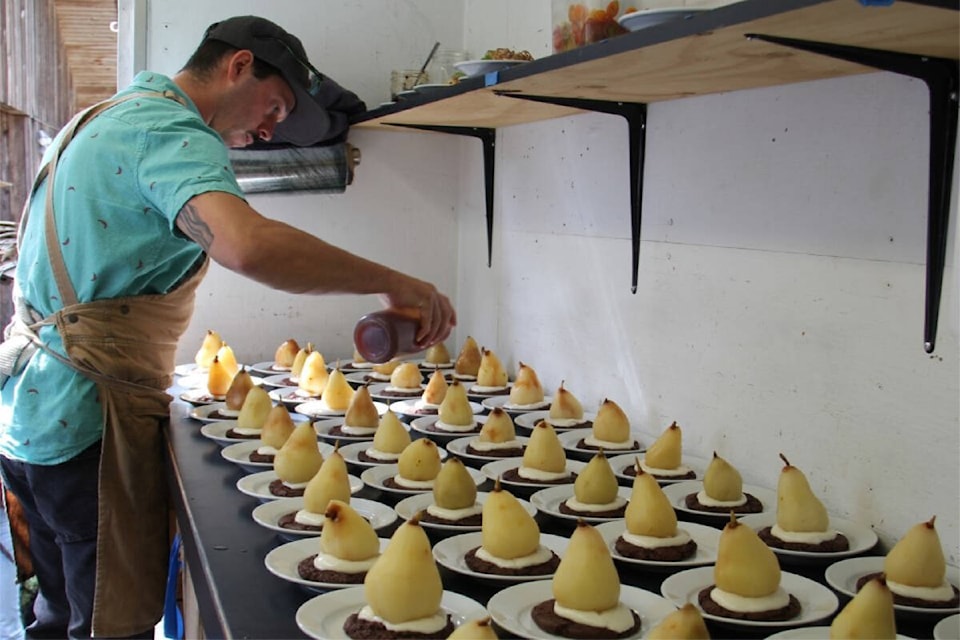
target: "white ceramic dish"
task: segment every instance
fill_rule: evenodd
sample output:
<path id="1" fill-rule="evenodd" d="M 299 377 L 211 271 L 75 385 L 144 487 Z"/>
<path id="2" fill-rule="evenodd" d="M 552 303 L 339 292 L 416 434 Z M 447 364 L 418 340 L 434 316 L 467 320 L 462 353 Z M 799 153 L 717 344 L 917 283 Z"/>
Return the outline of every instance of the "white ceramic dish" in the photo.
<path id="1" fill-rule="evenodd" d="M 194 363 L 185 363 L 174 366 L 174 374 L 181 377 L 191 375 L 195 373 L 206 373 L 207 369 L 202 369 Z"/>
<path id="2" fill-rule="evenodd" d="M 182 389 L 187 390 L 206 390 L 208 379 L 208 372 L 196 370 L 194 372 L 184 376 L 177 377 L 176 381 L 176 385 Z"/>
<path id="3" fill-rule="evenodd" d="M 577 429 L 565 430 L 558 433 L 558 438 L 566 451 L 582 458 L 590 458 L 597 454 L 600 450 L 577 446 L 581 439 L 592 436 L 593 431 L 592 428 L 581 428 Z M 605 456 L 612 460 L 611 456 L 624 457 L 628 454 L 632 458 L 646 450 L 641 439 L 634 434 L 631 434 L 633 441 L 638 445 L 637 447 L 621 449 L 604 449 Z"/>
<path id="4" fill-rule="evenodd" d="M 234 419 L 229 421 L 217 421 L 209 422 L 203 425 L 200 430 L 201 435 L 217 442 L 221 447 L 225 447 L 229 445 L 248 441 L 250 439 L 227 437 L 226 433 L 237 425 Z"/>
<path id="5" fill-rule="evenodd" d="M 293 381 L 289 372 L 274 374 L 262 378 L 262 383 L 264 387 L 271 389 L 287 389 L 297 387 L 297 382 Z"/>
<path id="6" fill-rule="evenodd" d="M 512 406 L 508 406 L 510 399 L 509 395 L 487 397 L 483 399 L 482 404 L 486 409 L 491 410 L 497 408 L 501 408 L 512 417 L 535 411 L 539 411 L 548 410 L 552 400 L 552 396 L 545 396 L 543 402 L 532 408 L 523 408 Z"/>
<path id="7" fill-rule="evenodd" d="M 215 403 L 196 406 L 190 411 L 189 416 L 194 419 L 203 422 L 228 421 L 235 421 L 235 418 L 225 417 L 212 417 L 210 416 L 225 409 L 227 405 L 223 402 L 217 402 Z"/>
<path id="8" fill-rule="evenodd" d="M 462 432 L 441 432 L 430 430 L 429 427 L 438 421 L 438 416 L 424 416 L 414 419 L 410 424 L 411 430 L 438 442 L 446 442 L 450 440 L 464 437 L 466 435 L 471 435 L 475 437 L 480 431 L 488 416 L 476 415 L 474 413 L 473 418 L 476 424 L 472 431 Z"/>
<path id="9" fill-rule="evenodd" d="M 685 530 L 697 544 L 697 549 L 695 555 L 687 559 L 678 561 L 663 561 L 636 559 L 624 556 L 618 552 L 615 547 L 616 540 L 625 530 L 625 521 L 622 519 L 597 525 L 596 528 L 607 542 L 612 557 L 616 560 L 624 563 L 637 565 L 653 571 L 671 571 L 712 564 L 716 562 L 720 530 L 710 526 L 684 521 L 678 522 L 678 528 Z"/>
<path id="10" fill-rule="evenodd" d="M 272 462 L 252 462 L 249 457 L 251 453 L 256 451 L 259 447 L 263 446 L 262 440 L 258 439 L 251 440 L 245 439 L 244 440 L 230 444 L 221 449 L 221 456 L 228 461 L 238 465 L 249 473 L 254 473 L 274 468 Z M 319 449 L 325 458 L 334 451 L 334 447 L 326 443 L 318 443 Z"/>
<path id="11" fill-rule="evenodd" d="M 300 404 L 296 405 L 294 410 L 298 413 L 309 417 L 318 419 L 323 418 L 342 417 L 346 414 L 346 410 L 337 410 L 329 408 L 323 400 L 311 400 Z M 387 410 L 387 405 L 381 402 L 373 402 L 374 405 L 377 410 L 378 414 L 382 416 Z"/>
<path id="12" fill-rule="evenodd" d="M 845 551 L 831 552 L 813 552 L 795 551 L 770 547 L 780 558 L 782 562 L 797 564 L 821 564 L 835 561 L 839 559 L 864 553 L 874 547 L 878 540 L 876 533 L 869 526 L 830 516 L 830 526 L 844 534 L 849 542 L 849 549 Z M 746 515 L 739 518 L 740 522 L 758 531 L 762 528 L 776 524 L 776 511 L 759 514 Z"/>
<path id="13" fill-rule="evenodd" d="M 278 523 L 281 517 L 304 507 L 304 501 L 303 497 L 280 499 L 262 503 L 253 509 L 252 516 L 255 522 L 289 540 L 299 539 L 305 537 L 315 537 L 320 535 L 320 531 L 306 531 L 283 528 Z M 398 517 L 395 510 L 379 502 L 351 497 L 350 506 L 369 522 L 374 529 L 381 529 L 394 523 Z"/>
<path id="14" fill-rule="evenodd" d="M 675 20 L 689 19 L 698 13 L 708 9 L 695 7 L 683 7 L 679 8 L 659 8 L 640 10 L 625 14 L 619 17 L 617 21 L 623 28 L 629 31 L 637 31 Z"/>
<path id="15" fill-rule="evenodd" d="M 345 640 L 349 638 L 343 630 L 343 624 L 350 615 L 360 610 L 366 603 L 363 586 L 331 591 L 308 600 L 298 608 L 295 618 L 297 625 L 307 636 L 320 640 Z M 441 608 L 449 615 L 456 626 L 472 619 L 486 616 L 486 610 L 478 602 L 457 593 L 445 590 L 442 595 Z"/>
<path id="16" fill-rule="evenodd" d="M 513 385 L 512 381 L 508 382 L 506 388 L 502 391 L 496 394 L 482 394 L 471 390 L 476 384 L 476 380 L 471 381 L 460 381 L 466 388 L 467 396 L 469 400 L 482 403 L 485 399 L 502 396 L 507 397 Z"/>
<path id="17" fill-rule="evenodd" d="M 416 494 L 431 493 L 433 488 L 417 489 L 400 489 L 384 486 L 384 481 L 397 475 L 398 471 L 398 464 L 390 464 L 371 467 L 363 471 L 360 476 L 363 482 L 372 488 L 396 495 L 410 496 Z M 486 478 L 479 472 L 468 467 L 467 470 L 478 486 L 482 484 Z"/>
<path id="18" fill-rule="evenodd" d="M 313 591 L 325 592 L 329 590 L 355 587 L 362 584 L 362 582 L 353 584 L 322 582 L 310 580 L 301 577 L 298 570 L 298 564 L 303 560 L 319 552 L 320 548 L 319 541 L 316 537 L 288 542 L 272 549 L 264 558 L 264 564 L 269 571 L 280 578 L 307 588 Z M 390 539 L 380 538 L 380 553 L 384 551 Z"/>
<path id="19" fill-rule="evenodd" d="M 643 460 L 643 454 L 632 453 L 625 455 L 614 455 L 608 459 L 616 476 L 620 479 L 626 480 L 632 484 L 635 476 L 625 473 L 626 468 L 633 466 L 638 456 Z M 709 462 L 701 458 L 685 455 L 683 455 L 681 463 L 695 472 L 698 480 L 702 480 L 704 473 Z M 664 478 L 658 478 L 657 481 L 661 486 L 665 485 L 691 481 L 688 479 L 679 479 L 675 480 Z M 618 452 L 610 451 L 611 455 Z"/>
<path id="20" fill-rule="evenodd" d="M 511 67 L 528 62 L 524 60 L 480 60 L 463 61 L 454 64 L 454 67 L 468 77 L 482 75 L 489 73 L 502 71 Z"/>
<path id="21" fill-rule="evenodd" d="M 354 442 L 345 446 L 340 446 L 340 453 L 348 463 L 364 467 L 371 467 L 380 466 L 386 464 L 396 464 L 396 461 L 371 462 L 359 459 L 359 454 L 372 446 L 372 440 L 365 440 L 360 442 Z M 438 450 L 441 461 L 445 460 L 448 456 L 447 450 L 438 446 Z"/>
<path id="22" fill-rule="evenodd" d="M 531 613 L 534 606 L 553 597 L 551 581 L 538 580 L 517 584 L 500 591 L 493 595 L 488 602 L 487 609 L 494 622 L 509 632 L 523 638 L 533 638 L 555 640 L 568 640 L 560 636 L 553 635 L 544 631 L 533 621 Z M 620 602 L 637 613 L 642 621 L 637 633 L 627 637 L 631 639 L 640 638 L 662 619 L 674 611 L 676 607 L 665 598 L 646 590 L 626 585 L 620 585 Z"/>
<path id="23" fill-rule="evenodd" d="M 224 405 L 224 396 L 214 396 L 209 393 L 205 385 L 201 387 L 190 388 L 180 393 L 179 398 L 184 401 L 197 407 L 218 404 Z"/>
<path id="24" fill-rule="evenodd" d="M 383 392 L 390 386 L 390 382 L 383 382 L 381 383 L 372 383 L 368 385 L 368 390 L 372 398 L 385 403 L 389 406 L 390 404 L 399 400 L 415 400 L 420 399 L 423 391 L 426 387 L 425 383 L 421 384 L 420 389 L 415 395 L 409 396 L 403 396 L 387 395 Z M 411 389 L 411 393 L 415 391 L 415 389 Z"/>
<path id="25" fill-rule="evenodd" d="M 591 523 L 600 523 L 621 520 L 624 516 L 608 517 L 600 517 L 588 515 L 572 515 L 561 512 L 560 508 L 561 504 L 574 495 L 574 487 L 570 484 L 553 486 L 539 490 L 530 496 L 530 501 L 539 511 L 555 517 L 574 521 L 581 520 Z M 630 487 L 619 487 L 618 496 L 628 501 L 632 491 Z"/>
<path id="26" fill-rule="evenodd" d="M 421 511 L 434 504 L 434 497 L 431 491 L 407 497 L 399 501 L 394 508 L 401 519 L 408 520 Z M 456 531 L 461 532 L 480 531 L 481 526 L 462 526 L 421 521 L 422 526 L 443 531 Z M 536 508 L 527 501 L 517 498 L 525 510 L 532 516 L 536 516 Z M 489 494 L 488 492 L 477 492 L 476 502 L 484 504 Z"/>
<path id="27" fill-rule="evenodd" d="M 825 569 L 825 580 L 835 590 L 851 598 L 856 594 L 857 590 L 856 584 L 859 579 L 866 575 L 883 571 L 885 557 L 881 556 L 867 556 L 843 559 L 832 564 Z M 945 616 L 959 612 L 959 607 L 947 608 L 921 607 L 910 606 L 894 603 L 895 611 L 899 614 L 905 614 L 909 616 Z M 946 565 L 946 580 L 955 587 L 960 585 L 960 569 L 951 565 Z"/>
<path id="28" fill-rule="evenodd" d="M 445 538 L 436 542 L 433 547 L 433 555 L 437 563 L 456 573 L 466 576 L 472 579 L 501 583 L 513 583 L 552 579 L 553 573 L 531 576 L 500 575 L 475 572 L 466 564 L 465 554 L 469 551 L 482 545 L 482 532 L 471 532 Z M 540 533 L 540 544 L 555 553 L 558 557 L 562 557 L 566 550 L 569 539 L 561 536 Z"/>
<path id="29" fill-rule="evenodd" d="M 686 570 L 668 576 L 661 585 L 661 593 L 678 607 L 690 601 L 698 608 L 704 618 L 718 623 L 735 627 L 748 627 L 778 629 L 808 625 L 828 618 L 837 610 L 839 602 L 836 596 L 829 588 L 803 576 L 781 571 L 781 587 L 800 601 L 801 613 L 791 620 L 781 621 L 759 621 L 739 620 L 714 615 L 703 611 L 698 602 L 698 595 L 701 590 L 714 584 L 714 566 L 705 566 Z"/>
<path id="30" fill-rule="evenodd" d="M 382 380 L 376 377 L 383 375 L 372 371 L 373 370 L 364 370 L 362 371 L 357 371 L 345 374 L 345 378 L 351 386 L 358 387 L 368 383 L 371 384 L 385 383 L 389 382 L 390 376 L 384 376 Z"/>
<path id="31" fill-rule="evenodd" d="M 513 419 L 516 426 L 531 432 L 541 420 L 547 421 L 559 434 L 570 430 L 579 429 L 592 428 L 588 425 L 585 425 L 585 421 L 593 421 L 597 414 L 590 412 L 584 412 L 583 417 L 584 423 L 568 427 L 562 426 L 558 426 L 550 422 L 549 417 L 549 410 L 543 410 L 539 411 L 532 411 L 518 415 Z"/>
<path id="32" fill-rule="evenodd" d="M 423 359 L 419 359 L 414 361 L 420 369 L 430 373 L 438 369 L 444 371 L 453 369 L 456 363 L 452 361 L 445 363 L 436 364 L 427 362 L 425 358 Z M 440 86 L 451 86 L 445 84 Z"/>
<path id="33" fill-rule="evenodd" d="M 499 477 L 503 487 L 518 487 L 526 489 L 541 489 L 548 487 L 563 486 L 552 483 L 548 484 L 524 481 L 511 481 L 502 477 L 505 472 L 519 467 L 522 463 L 522 457 L 497 460 L 486 464 L 479 470 L 493 482 Z M 568 482 L 562 484 L 571 485 L 575 482 L 575 478 L 572 474 L 579 474 L 587 463 L 571 460 L 566 460 L 566 471 L 571 474 Z"/>
<path id="34" fill-rule="evenodd" d="M 823 640 L 830 637 L 830 626 L 809 626 L 785 630 L 766 636 L 767 640 Z M 905 636 L 898 633 L 896 636 L 897 640 L 911 640 L 911 636 Z M 955 635 L 951 637 L 955 640 L 958 636 Z"/>
<path id="35" fill-rule="evenodd" d="M 290 371 L 290 367 L 284 368 L 279 368 L 276 366 L 274 361 L 264 361 L 249 365 L 248 369 L 251 371 L 256 372 L 265 376 L 272 376 L 280 374 L 284 374 L 289 375 Z"/>
<path id="36" fill-rule="evenodd" d="M 960 637 L 960 614 L 955 614 L 942 619 L 934 626 L 933 633 L 934 640 L 955 640 Z"/>
<path id="37" fill-rule="evenodd" d="M 319 438 L 330 442 L 334 442 L 338 441 L 342 444 L 362 442 L 368 443 L 372 441 L 374 434 L 364 435 L 335 435 L 330 433 L 332 429 L 342 425 L 344 421 L 342 417 L 319 419 L 314 422 L 315 429 Z"/>
<path id="38" fill-rule="evenodd" d="M 282 497 L 273 495 L 269 490 L 270 483 L 279 478 L 274 470 L 268 470 L 244 476 L 237 481 L 236 486 L 242 493 L 258 499 L 262 502 L 277 500 L 290 500 L 291 498 Z M 350 485 L 351 493 L 355 493 L 363 487 L 363 482 L 358 478 L 352 475 L 348 475 Z"/>
<path id="39" fill-rule="evenodd" d="M 298 405 L 313 401 L 319 401 L 319 396 L 314 397 L 310 396 L 302 395 L 298 387 L 279 387 L 268 392 L 269 397 L 276 403 L 282 403 L 293 411 Z"/>
<path id="40" fill-rule="evenodd" d="M 399 400 L 389 403 L 389 409 L 396 414 L 415 419 L 426 417 L 431 417 L 435 418 L 438 414 L 419 413 L 418 410 L 421 401 L 420 397 L 415 399 Z M 483 413 L 483 406 L 475 402 L 469 401 L 471 412 L 475 415 Z"/>
<path id="41" fill-rule="evenodd" d="M 675 510 L 712 519 L 725 521 L 730 519 L 730 513 L 715 513 L 691 509 L 686 506 L 685 499 L 688 494 L 699 492 L 704 484 L 697 479 L 663 485 L 663 490 L 673 506 Z M 775 513 L 777 502 L 777 496 L 775 491 L 760 487 L 744 484 L 742 488 L 743 492 L 755 496 L 761 503 L 764 509 L 759 513 Z"/>
<path id="42" fill-rule="evenodd" d="M 448 441 L 443 445 L 449 453 L 465 460 L 471 460 L 485 463 L 493 461 L 508 459 L 502 456 L 489 456 L 468 452 L 467 448 L 470 443 L 477 438 L 476 434 Z M 529 438 L 524 436 L 517 436 L 517 440 L 524 448 L 529 441 Z M 518 459 L 522 456 L 522 448 L 520 454 L 509 458 Z"/>

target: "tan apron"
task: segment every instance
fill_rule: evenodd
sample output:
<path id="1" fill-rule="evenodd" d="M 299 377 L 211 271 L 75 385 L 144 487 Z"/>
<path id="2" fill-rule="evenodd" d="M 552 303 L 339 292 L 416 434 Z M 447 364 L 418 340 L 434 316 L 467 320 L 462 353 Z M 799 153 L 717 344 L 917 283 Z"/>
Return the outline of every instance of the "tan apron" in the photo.
<path id="1" fill-rule="evenodd" d="M 196 289 L 209 264 L 205 256 L 193 273 L 168 294 L 133 296 L 79 304 L 64 264 L 54 222 L 52 199 L 55 168 L 60 153 L 82 126 L 104 109 L 145 93 L 102 102 L 71 121 L 61 144 L 35 185 L 46 175 L 48 181 L 45 217 L 47 249 L 64 308 L 37 324 L 55 322 L 70 360 L 45 350 L 97 383 L 104 424 L 99 477 L 99 500 L 96 583 L 92 635 L 112 638 L 140 633 L 154 626 L 162 615 L 169 545 L 167 489 L 161 431 L 169 416 L 170 396 L 164 391 L 171 385 L 177 344 L 192 315 Z M 166 97 L 179 98 L 167 91 Z"/>

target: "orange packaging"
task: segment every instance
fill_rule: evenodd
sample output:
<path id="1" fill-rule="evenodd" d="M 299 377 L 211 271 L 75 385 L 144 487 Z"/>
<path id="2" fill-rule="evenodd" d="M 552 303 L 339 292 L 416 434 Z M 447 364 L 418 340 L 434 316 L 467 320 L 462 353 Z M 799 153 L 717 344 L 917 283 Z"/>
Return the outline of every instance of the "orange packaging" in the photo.
<path id="1" fill-rule="evenodd" d="M 627 32 L 617 22 L 618 17 L 624 13 L 635 10 L 628 6 L 622 7 L 618 0 L 606 1 L 587 0 L 578 2 L 567 0 L 552 0 L 552 36 L 553 52 L 558 53 L 610 38 Z"/>

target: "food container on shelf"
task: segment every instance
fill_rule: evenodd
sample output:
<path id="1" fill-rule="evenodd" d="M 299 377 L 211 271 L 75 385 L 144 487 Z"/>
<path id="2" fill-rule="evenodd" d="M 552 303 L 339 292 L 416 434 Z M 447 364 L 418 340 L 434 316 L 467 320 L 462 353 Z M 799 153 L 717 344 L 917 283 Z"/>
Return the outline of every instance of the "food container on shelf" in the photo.
<path id="1" fill-rule="evenodd" d="M 559 0 L 552 0 L 552 34 L 553 52 L 558 53 L 603 40 L 625 33 L 626 29 L 620 26 L 617 21 L 624 11 L 633 7 L 622 6 L 617 0 L 608 1 L 586 0 L 581 1 Z"/>

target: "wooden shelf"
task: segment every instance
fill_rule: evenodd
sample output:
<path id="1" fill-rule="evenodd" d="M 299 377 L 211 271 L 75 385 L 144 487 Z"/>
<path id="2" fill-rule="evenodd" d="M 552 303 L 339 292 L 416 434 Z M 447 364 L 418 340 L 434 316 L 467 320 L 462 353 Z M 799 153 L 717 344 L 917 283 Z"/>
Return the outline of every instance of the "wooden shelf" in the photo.
<path id="1" fill-rule="evenodd" d="M 503 71 L 495 78 L 471 78 L 458 85 L 368 112 L 352 126 L 367 128 L 399 123 L 498 128 L 579 113 L 578 109 L 510 100 L 496 94 L 500 92 L 645 103 L 872 72 L 871 67 L 749 39 L 745 35 L 755 33 L 953 59 L 960 58 L 960 22 L 950 1 L 934 6 L 899 0 L 888 6 L 864 6 L 857 0 L 747 0 L 711 11 L 695 14 L 689 19 L 628 34 L 565 53 L 550 56 Z"/>

